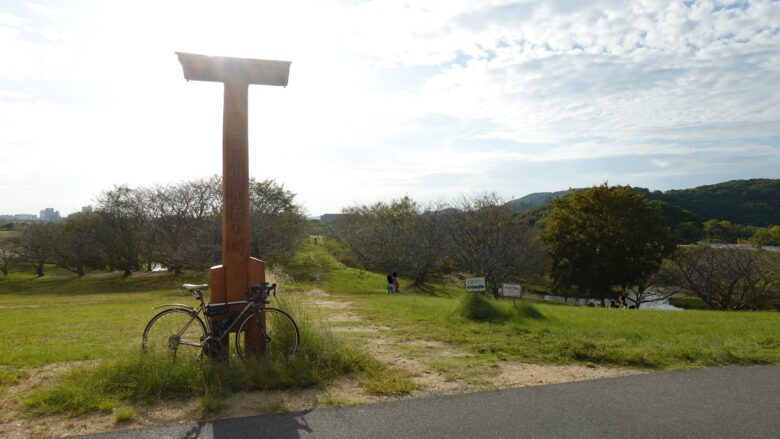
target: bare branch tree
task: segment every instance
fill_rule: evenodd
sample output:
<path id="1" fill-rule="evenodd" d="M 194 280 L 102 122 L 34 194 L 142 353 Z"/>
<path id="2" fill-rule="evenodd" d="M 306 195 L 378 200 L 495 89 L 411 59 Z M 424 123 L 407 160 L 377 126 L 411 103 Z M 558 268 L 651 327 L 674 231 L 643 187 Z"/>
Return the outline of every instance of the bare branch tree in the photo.
<path id="1" fill-rule="evenodd" d="M 412 278 L 414 287 L 423 287 L 430 278 L 441 274 L 444 262 L 448 255 L 447 249 L 448 243 L 445 228 L 445 210 L 443 205 L 421 205 L 407 196 L 387 202 L 379 202 L 369 206 L 365 205 L 355 206 L 344 209 L 341 216 L 332 224 L 333 234 L 340 240 L 345 243 L 362 267 L 387 273 L 398 272 Z"/>
<path id="2" fill-rule="evenodd" d="M 29 223 L 20 228 L 19 235 L 13 241 L 16 253 L 18 254 L 20 260 L 27 262 L 33 265 L 37 276 L 44 276 L 44 265 L 50 260 L 52 253 L 52 244 L 54 236 L 54 230 L 55 224 L 50 222 L 37 222 L 33 223 Z"/>
<path id="3" fill-rule="evenodd" d="M 651 275 L 639 284 L 631 287 L 627 287 L 623 289 L 622 296 L 625 301 L 631 303 L 635 308 L 639 309 L 643 304 L 667 301 L 678 292 L 673 288 L 668 288 L 663 285 L 668 283 L 664 280 L 668 278 L 668 267 L 662 267 L 661 270 Z"/>
<path id="4" fill-rule="evenodd" d="M 472 274 L 485 277 L 488 288 L 496 297 L 501 282 L 519 280 L 524 277 L 538 277 L 543 273 L 546 262 L 543 244 L 538 230 L 522 221 L 510 211 L 495 194 L 486 193 L 462 198 L 455 209 L 450 210 L 447 229 L 449 238 L 453 244 L 455 258 L 460 268 Z"/>
<path id="5" fill-rule="evenodd" d="M 100 218 L 100 225 L 98 229 L 98 239 L 101 247 L 107 258 L 109 268 L 120 268 L 126 276 L 141 268 L 141 243 L 144 230 L 147 226 L 143 209 L 143 197 L 140 192 L 127 186 L 115 186 L 112 190 L 105 192 L 98 200 L 99 205 L 96 211 Z"/>
<path id="6" fill-rule="evenodd" d="M 717 248 L 710 245 L 701 244 L 682 248 L 676 253 L 674 269 L 667 280 L 668 288 L 675 288 L 679 291 L 692 293 L 700 298 L 710 307 L 716 309 L 731 309 L 735 310 L 761 308 L 769 301 L 780 297 L 780 274 L 778 262 L 779 255 L 757 247 L 743 248 Z"/>
<path id="7" fill-rule="evenodd" d="M 11 263 L 17 256 L 9 240 L 0 241 L 0 271 L 6 276 L 8 275 L 9 269 Z"/>
<path id="8" fill-rule="evenodd" d="M 287 261 L 292 259 L 296 250 L 306 237 L 308 228 L 303 208 L 295 202 L 295 194 L 290 191 L 284 189 L 284 186 L 272 180 L 258 181 L 250 178 L 250 199 L 251 247 L 253 256 L 269 261 Z"/>
<path id="9" fill-rule="evenodd" d="M 100 263 L 100 256 L 97 242 L 96 231 L 98 229 L 100 220 L 97 214 L 91 213 L 81 213 L 71 215 L 56 227 L 52 249 L 55 263 L 60 267 L 68 270 L 80 276 L 84 275 L 88 266 L 94 266 Z"/>

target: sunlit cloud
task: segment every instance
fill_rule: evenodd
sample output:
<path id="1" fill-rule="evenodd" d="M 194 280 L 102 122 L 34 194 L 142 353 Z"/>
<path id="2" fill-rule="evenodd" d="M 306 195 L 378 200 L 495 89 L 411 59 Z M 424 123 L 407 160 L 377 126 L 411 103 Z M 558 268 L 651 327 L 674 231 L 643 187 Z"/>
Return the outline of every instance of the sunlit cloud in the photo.
<path id="1" fill-rule="evenodd" d="M 780 2 L 718 2 L 420 1 L 375 0 L 362 2 L 142 2 L 30 3 L 0 8 L 0 165 L 0 188 L 25 187 L 49 194 L 5 199 L 0 210 L 36 212 L 45 200 L 62 211 L 75 210 L 115 183 L 143 185 L 203 177 L 221 172 L 221 84 L 185 82 L 173 51 L 294 61 L 287 89 L 250 87 L 250 172 L 258 178 L 274 178 L 296 193 L 312 214 L 338 210 L 345 205 L 403 195 L 439 198 L 474 190 L 496 190 L 507 196 L 609 182 L 664 188 L 712 183 L 729 178 L 777 177 L 780 128 Z M 74 185 L 37 186 L 42 169 L 49 180 L 74 181 Z"/>

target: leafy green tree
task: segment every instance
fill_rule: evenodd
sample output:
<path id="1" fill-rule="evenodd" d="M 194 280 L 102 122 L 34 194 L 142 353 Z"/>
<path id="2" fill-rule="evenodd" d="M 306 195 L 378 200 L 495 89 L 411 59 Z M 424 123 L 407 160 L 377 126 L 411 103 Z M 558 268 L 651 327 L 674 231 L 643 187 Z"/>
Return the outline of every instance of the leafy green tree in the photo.
<path id="1" fill-rule="evenodd" d="M 702 225 L 697 222 L 690 221 L 688 222 L 683 222 L 678 224 L 674 231 L 675 236 L 683 243 L 695 243 L 704 238 L 705 234 Z"/>
<path id="2" fill-rule="evenodd" d="M 721 220 L 714 219 L 704 222 L 703 227 L 706 238 L 709 242 L 724 243 L 735 243 L 740 239 L 745 239 L 750 238 L 753 234 L 753 229 L 748 226 L 742 226 L 731 222 L 727 220 Z"/>
<path id="3" fill-rule="evenodd" d="M 651 276 L 658 271 L 664 258 L 674 250 L 673 237 L 658 208 L 650 205 L 642 194 L 625 187 L 609 187 L 606 183 L 583 191 L 574 191 L 553 201 L 553 209 L 543 234 L 552 261 L 551 276 L 554 288 L 560 291 L 574 288 L 578 296 L 599 299 L 604 304 L 606 298 L 613 296 L 614 286 L 624 291 L 631 287 L 648 284 Z"/>
<path id="4" fill-rule="evenodd" d="M 756 228 L 750 240 L 752 242 L 759 245 L 769 245 L 776 246 L 780 245 L 780 226 L 774 225 L 770 227 Z"/>

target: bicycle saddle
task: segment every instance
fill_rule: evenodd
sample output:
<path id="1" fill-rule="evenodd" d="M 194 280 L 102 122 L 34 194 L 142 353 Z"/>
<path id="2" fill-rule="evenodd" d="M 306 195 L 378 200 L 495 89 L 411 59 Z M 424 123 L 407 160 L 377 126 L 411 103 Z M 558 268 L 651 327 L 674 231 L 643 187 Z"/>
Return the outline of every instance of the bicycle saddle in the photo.
<path id="1" fill-rule="evenodd" d="M 205 289 L 209 287 L 209 284 L 184 284 L 181 286 L 189 291 Z"/>

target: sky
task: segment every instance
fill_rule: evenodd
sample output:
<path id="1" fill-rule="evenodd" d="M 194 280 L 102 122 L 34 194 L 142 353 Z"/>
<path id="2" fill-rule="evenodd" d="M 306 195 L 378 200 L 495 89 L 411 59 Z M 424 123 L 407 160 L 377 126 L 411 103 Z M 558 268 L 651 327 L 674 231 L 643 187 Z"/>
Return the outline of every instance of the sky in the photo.
<path id="1" fill-rule="evenodd" d="M 440 201 L 489 190 L 507 201 L 527 194 L 608 183 L 669 190 L 746 178 L 780 178 L 780 1 L 443 1 L 84 1 L 0 1 L 0 214 L 33 213 L 50 206 L 66 215 L 94 202 L 101 192 L 121 183 L 136 187 L 169 184 L 221 174 L 222 84 L 185 80 L 175 52 L 292 61 L 288 87 L 249 86 L 249 170 L 256 179 L 273 179 L 294 193 L 310 215 L 339 212 L 343 207 L 409 196 L 421 201 Z"/>

